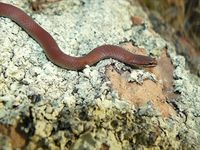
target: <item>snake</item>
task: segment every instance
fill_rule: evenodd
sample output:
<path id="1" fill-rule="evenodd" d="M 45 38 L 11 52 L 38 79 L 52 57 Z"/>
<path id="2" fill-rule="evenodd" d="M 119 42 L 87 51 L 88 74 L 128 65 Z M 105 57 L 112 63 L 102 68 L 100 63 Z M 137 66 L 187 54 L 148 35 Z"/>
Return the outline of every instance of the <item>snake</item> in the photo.
<path id="1" fill-rule="evenodd" d="M 83 56 L 78 57 L 65 54 L 59 47 L 58 45 L 52 36 L 37 23 L 28 15 L 22 10 L 19 8 L 10 4 L 5 4 L 7 3 L 0 2 L 0 17 L 5 17 L 10 19 L 20 26 L 23 30 L 37 42 L 38 42 L 43 49 L 46 56 L 52 63 L 62 68 L 72 70 L 80 70 L 84 69 L 87 65 L 90 66 L 94 65 L 101 60 L 110 58 L 115 59 L 121 62 L 130 66 L 132 66 L 153 67 L 157 65 L 157 62 L 155 58 L 148 56 L 134 54 L 121 47 L 116 45 L 106 44 L 97 47 L 92 50 L 87 54 Z"/>

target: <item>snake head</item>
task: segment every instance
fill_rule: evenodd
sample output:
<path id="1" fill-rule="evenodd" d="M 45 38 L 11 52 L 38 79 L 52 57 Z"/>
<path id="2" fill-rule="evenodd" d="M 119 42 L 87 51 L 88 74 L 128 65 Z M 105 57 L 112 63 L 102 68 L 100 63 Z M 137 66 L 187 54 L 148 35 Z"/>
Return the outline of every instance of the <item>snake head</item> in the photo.
<path id="1" fill-rule="evenodd" d="M 148 56 L 139 55 L 135 55 L 134 59 L 132 59 L 132 65 L 140 66 L 148 68 L 146 67 L 154 67 L 158 64 L 157 63 L 156 59 Z"/>
<path id="2" fill-rule="evenodd" d="M 157 64 L 157 60 L 154 58 L 150 57 L 149 56 L 147 60 L 149 61 L 147 61 L 142 65 L 145 67 L 155 67 Z"/>

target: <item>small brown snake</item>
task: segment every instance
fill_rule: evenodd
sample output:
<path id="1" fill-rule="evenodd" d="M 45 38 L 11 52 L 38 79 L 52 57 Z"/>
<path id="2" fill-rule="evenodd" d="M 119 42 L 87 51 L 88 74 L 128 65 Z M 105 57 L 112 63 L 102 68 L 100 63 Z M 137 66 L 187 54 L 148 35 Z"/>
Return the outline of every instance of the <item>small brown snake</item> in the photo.
<path id="1" fill-rule="evenodd" d="M 81 57 L 75 57 L 64 54 L 60 49 L 55 41 L 52 36 L 34 21 L 33 21 L 31 17 L 26 14 L 25 12 L 18 8 L 12 5 L 0 2 L 0 16 L 9 18 L 15 22 L 21 27 L 36 41 L 40 44 L 49 60 L 60 67 L 72 70 L 79 70 L 83 69 L 86 65 L 92 65 L 103 59 L 110 58 L 112 58 L 120 61 L 126 64 L 131 65 L 138 66 L 151 67 L 156 66 L 157 62 L 155 59 L 147 56 L 133 54 L 118 46 L 112 45 L 103 45 L 96 48 L 86 55 Z"/>

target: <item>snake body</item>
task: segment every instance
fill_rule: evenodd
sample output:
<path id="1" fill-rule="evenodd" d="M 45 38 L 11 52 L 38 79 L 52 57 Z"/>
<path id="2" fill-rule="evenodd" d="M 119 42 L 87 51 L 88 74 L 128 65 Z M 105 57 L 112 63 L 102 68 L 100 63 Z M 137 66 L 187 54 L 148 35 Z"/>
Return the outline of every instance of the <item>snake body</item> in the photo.
<path id="1" fill-rule="evenodd" d="M 60 67 L 72 70 L 81 70 L 87 65 L 91 66 L 92 65 L 103 59 L 110 58 L 112 58 L 120 61 L 126 64 L 131 65 L 150 67 L 155 66 L 157 63 L 155 59 L 151 57 L 141 55 L 137 55 L 130 52 L 118 46 L 112 45 L 103 45 L 98 47 L 94 49 L 86 55 L 81 57 L 76 57 L 70 56 L 62 52 L 55 41 L 52 36 L 39 25 L 29 16 L 23 11 L 20 9 L 12 5 L 0 2 L 0 16 L 9 18 L 15 22 L 29 34 L 33 39 L 39 43 L 44 50 L 45 53 L 48 59 Z"/>

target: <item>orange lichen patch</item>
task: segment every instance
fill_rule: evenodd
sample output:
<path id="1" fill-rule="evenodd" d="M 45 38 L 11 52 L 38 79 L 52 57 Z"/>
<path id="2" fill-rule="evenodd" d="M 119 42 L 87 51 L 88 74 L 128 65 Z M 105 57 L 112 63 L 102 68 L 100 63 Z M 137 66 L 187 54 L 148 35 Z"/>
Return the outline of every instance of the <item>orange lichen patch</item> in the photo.
<path id="1" fill-rule="evenodd" d="M 144 23 L 143 19 L 141 17 L 137 16 L 132 16 L 131 19 L 133 25 L 140 25 Z"/>
<path id="2" fill-rule="evenodd" d="M 158 64 L 157 67 L 155 67 L 153 71 L 155 75 L 156 75 L 159 80 L 162 80 L 163 84 L 163 88 L 165 91 L 169 91 L 172 90 L 173 82 L 173 72 L 174 68 L 170 59 L 167 55 L 166 49 L 164 49 L 164 50 L 161 54 L 159 59 L 157 60 Z"/>
<path id="3" fill-rule="evenodd" d="M 174 98 L 178 96 L 177 94 L 173 93 L 173 72 L 174 68 L 170 59 L 167 55 L 167 51 L 165 48 L 164 50 L 161 54 L 159 59 L 157 60 L 158 64 L 157 67 L 153 68 L 153 72 L 156 76 L 158 80 L 162 81 L 162 89 L 163 93 L 167 99 Z"/>
<path id="4" fill-rule="evenodd" d="M 7 126 L 0 124 L 0 133 L 9 137 L 11 142 L 12 148 L 14 149 L 18 148 L 22 148 L 24 147 L 26 143 L 26 139 L 24 137 L 23 138 L 21 134 L 17 132 L 17 127 L 15 126 Z"/>
<path id="5" fill-rule="evenodd" d="M 120 97 L 125 100 L 131 104 L 135 105 L 137 108 L 140 107 L 145 104 L 149 101 L 151 101 L 155 108 L 159 111 L 160 111 L 163 116 L 164 117 L 168 117 L 176 112 L 172 109 L 172 108 L 166 101 L 168 97 L 168 95 L 173 94 L 169 92 L 169 89 L 172 88 L 172 81 L 173 77 L 172 75 L 173 71 L 173 67 L 171 63 L 169 58 L 167 58 L 166 52 L 165 50 L 161 56 L 160 60 L 158 60 L 158 66 L 154 68 L 145 69 L 156 75 L 157 79 L 163 81 L 161 82 L 156 82 L 149 80 L 145 80 L 142 85 L 135 82 L 131 83 L 127 81 L 127 79 L 128 73 L 126 72 L 120 75 L 112 67 L 108 68 L 106 73 L 108 77 L 112 84 L 113 89 L 117 91 L 118 92 Z"/>
<path id="6" fill-rule="evenodd" d="M 149 101 L 152 101 L 153 105 L 154 103 L 155 108 L 158 108 L 163 115 L 165 117 L 169 117 L 172 112 L 171 107 L 164 101 L 166 101 L 166 97 L 164 95 L 162 91 L 162 85 L 157 83 L 152 82 L 154 81 L 148 80 L 144 81 L 142 85 L 140 85 L 136 83 L 129 83 L 126 78 L 123 77 L 110 67 L 107 71 L 107 74 L 114 90 L 118 91 L 119 95 L 122 99 L 126 100 L 130 103 L 136 105 L 134 106 L 139 107 L 145 104 Z"/>

